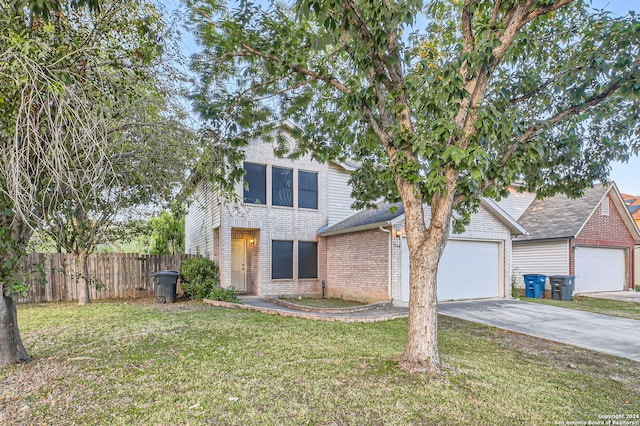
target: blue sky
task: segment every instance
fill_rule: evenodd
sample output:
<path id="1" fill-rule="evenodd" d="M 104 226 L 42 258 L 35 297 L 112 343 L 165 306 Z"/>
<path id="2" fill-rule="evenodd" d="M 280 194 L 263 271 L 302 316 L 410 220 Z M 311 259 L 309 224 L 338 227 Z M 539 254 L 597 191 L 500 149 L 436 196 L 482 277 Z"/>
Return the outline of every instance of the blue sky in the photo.
<path id="1" fill-rule="evenodd" d="M 611 164 L 611 171 L 610 178 L 615 181 L 621 192 L 636 195 L 640 195 L 640 157 L 634 155 L 626 164 L 615 162 Z M 632 10 L 640 13 L 640 0 L 592 0 L 592 7 L 599 9 L 605 9 L 620 15 L 626 15 L 628 11 Z M 198 49 L 191 35 L 185 35 L 181 44 L 184 56 L 189 56 L 197 52 Z M 176 9 L 180 8 L 180 0 L 165 0 L 165 5 L 170 9 Z"/>

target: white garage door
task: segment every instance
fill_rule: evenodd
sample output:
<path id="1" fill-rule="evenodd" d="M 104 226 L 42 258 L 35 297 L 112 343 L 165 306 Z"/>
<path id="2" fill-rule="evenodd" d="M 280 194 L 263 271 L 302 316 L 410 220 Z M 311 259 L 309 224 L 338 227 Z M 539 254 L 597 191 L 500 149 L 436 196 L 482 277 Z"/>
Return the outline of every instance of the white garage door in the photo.
<path id="1" fill-rule="evenodd" d="M 439 265 L 438 280 L 438 300 L 446 300 L 467 299 L 496 297 L 500 295 L 499 289 L 500 277 L 500 243 L 496 242 L 474 241 L 450 240 L 447 244 Z M 404 303 L 409 301 L 408 249 L 405 242 L 403 248 L 403 254 L 402 299 Z"/>
<path id="2" fill-rule="evenodd" d="M 625 251 L 621 249 L 582 247 L 578 246 L 575 251 L 575 270 L 576 274 L 575 285 L 575 291 L 583 293 L 588 292 L 615 291 L 623 290 L 625 282 Z"/>

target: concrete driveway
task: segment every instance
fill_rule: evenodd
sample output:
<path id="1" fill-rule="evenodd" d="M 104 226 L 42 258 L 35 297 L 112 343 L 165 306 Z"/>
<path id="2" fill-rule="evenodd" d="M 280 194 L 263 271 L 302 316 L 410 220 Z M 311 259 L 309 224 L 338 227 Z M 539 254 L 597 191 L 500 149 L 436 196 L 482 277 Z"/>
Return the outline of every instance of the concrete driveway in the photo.
<path id="1" fill-rule="evenodd" d="M 591 293 L 587 293 L 577 294 L 580 296 L 591 297 L 621 301 L 630 302 L 640 303 L 640 292 L 636 291 L 618 291 L 614 292 L 605 292 Z"/>
<path id="2" fill-rule="evenodd" d="M 640 320 L 627 319 L 563 308 L 513 300 L 497 300 L 493 299 L 456 302 L 442 302 L 438 307 L 441 314 L 500 328 L 511 331 L 625 358 L 640 362 Z"/>

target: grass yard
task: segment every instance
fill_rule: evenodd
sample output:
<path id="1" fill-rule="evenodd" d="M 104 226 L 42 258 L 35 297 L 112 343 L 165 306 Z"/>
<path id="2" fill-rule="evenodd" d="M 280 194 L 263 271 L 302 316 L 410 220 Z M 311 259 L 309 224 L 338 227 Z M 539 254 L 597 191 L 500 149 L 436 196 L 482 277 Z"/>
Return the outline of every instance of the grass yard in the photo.
<path id="1" fill-rule="evenodd" d="M 583 296 L 575 296 L 572 301 L 564 301 L 549 299 L 548 298 L 540 299 L 522 298 L 524 301 L 574 309 L 614 316 L 640 320 L 640 303 L 620 301 Z"/>
<path id="2" fill-rule="evenodd" d="M 604 415 L 626 414 L 632 416 L 640 414 L 640 363 L 543 341 L 441 316 L 440 321 L 441 354 L 449 373 L 439 378 L 402 373 L 392 359 L 403 351 L 407 329 L 406 320 L 366 324 L 321 322 L 268 315 L 250 311 L 210 308 L 194 301 L 169 305 L 130 303 L 96 303 L 86 307 L 63 304 L 19 306 L 19 320 L 25 346 L 35 359 L 31 364 L 11 366 L 0 370 L 0 424 L 66 424 L 167 425 L 172 424 L 253 425 L 541 425 L 572 421 L 596 422 Z"/>

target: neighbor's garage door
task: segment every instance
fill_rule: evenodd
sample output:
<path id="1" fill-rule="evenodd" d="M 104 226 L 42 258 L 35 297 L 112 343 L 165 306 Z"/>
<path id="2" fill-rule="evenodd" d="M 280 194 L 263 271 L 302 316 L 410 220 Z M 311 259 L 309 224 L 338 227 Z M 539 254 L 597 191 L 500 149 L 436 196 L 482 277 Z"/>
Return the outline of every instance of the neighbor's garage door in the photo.
<path id="1" fill-rule="evenodd" d="M 450 240 L 447 244 L 439 265 L 438 280 L 438 300 L 447 300 L 498 297 L 500 294 L 499 290 L 500 276 L 500 242 Z M 405 242 L 403 249 L 403 265 L 402 296 L 403 302 L 408 302 L 409 296 L 408 257 L 408 249 Z"/>
<path id="2" fill-rule="evenodd" d="M 575 250 L 575 291 L 583 293 L 588 292 L 613 291 L 623 290 L 625 286 L 625 251 L 622 249 L 602 248 L 584 247 L 578 246 Z"/>

